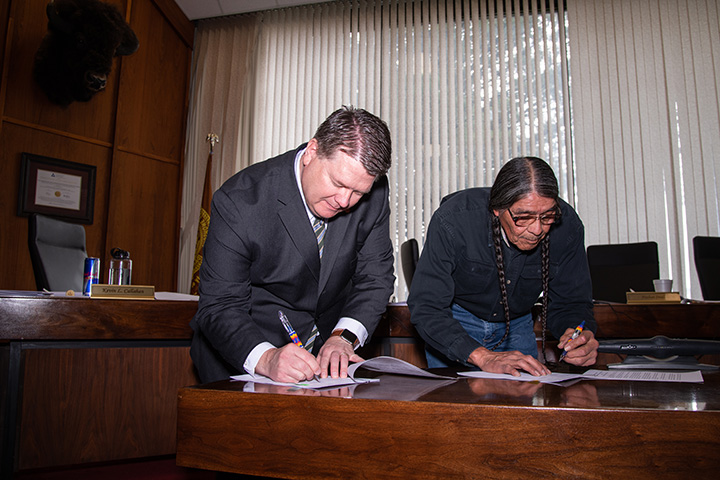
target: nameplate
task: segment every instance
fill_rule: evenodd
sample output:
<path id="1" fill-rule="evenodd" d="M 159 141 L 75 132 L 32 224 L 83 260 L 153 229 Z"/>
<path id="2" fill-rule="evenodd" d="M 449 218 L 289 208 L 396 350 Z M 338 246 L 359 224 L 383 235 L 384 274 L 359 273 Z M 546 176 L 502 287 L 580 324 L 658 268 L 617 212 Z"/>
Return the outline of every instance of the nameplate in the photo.
<path id="1" fill-rule="evenodd" d="M 91 284 L 91 298 L 108 299 L 120 299 L 153 300 L 155 293 L 155 286 L 133 285 L 120 285 L 98 284 Z"/>
<path id="2" fill-rule="evenodd" d="M 679 292 L 626 292 L 627 304 L 670 304 L 674 303 L 676 304 L 681 303 L 681 297 Z"/>

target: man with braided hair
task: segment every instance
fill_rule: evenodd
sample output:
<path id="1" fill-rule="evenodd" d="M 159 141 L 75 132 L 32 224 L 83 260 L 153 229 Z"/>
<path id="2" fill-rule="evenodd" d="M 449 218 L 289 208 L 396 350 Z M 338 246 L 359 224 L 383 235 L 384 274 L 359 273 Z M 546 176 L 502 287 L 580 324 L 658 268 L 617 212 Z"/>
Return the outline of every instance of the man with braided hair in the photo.
<path id="1" fill-rule="evenodd" d="M 558 182 L 550 166 L 541 159 L 533 157 L 513 158 L 502 167 L 491 188 L 472 188 L 448 195 L 434 214 L 428 228 L 425 244 L 414 275 L 408 303 L 413 323 L 426 343 L 426 354 L 429 367 L 456 365 L 474 366 L 489 372 L 520 375 L 519 369 L 536 376 L 550 374 L 548 368 L 538 360 L 531 309 L 538 301 L 542 306 L 543 339 L 546 327 L 559 341 L 558 347 L 567 351 L 563 361 L 584 367 L 596 362 L 598 342 L 594 337 L 596 326 L 592 311 L 591 283 L 585 250 L 583 224 L 571 206 L 558 197 Z M 581 335 L 569 342 L 574 328 L 584 321 L 586 325 Z"/>

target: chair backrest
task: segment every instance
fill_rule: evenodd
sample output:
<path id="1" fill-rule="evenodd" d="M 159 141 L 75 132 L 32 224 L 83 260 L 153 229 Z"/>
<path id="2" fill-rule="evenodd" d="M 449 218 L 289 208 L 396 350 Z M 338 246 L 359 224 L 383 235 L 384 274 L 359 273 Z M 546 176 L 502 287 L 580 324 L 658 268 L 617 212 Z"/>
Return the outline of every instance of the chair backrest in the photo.
<path id="1" fill-rule="evenodd" d="M 720 300 L 720 237 L 696 236 L 693 240 L 694 260 L 704 301 L 705 300 Z"/>
<path id="2" fill-rule="evenodd" d="M 47 289 L 51 291 L 62 291 L 72 289 L 78 292 L 82 292 L 83 284 L 84 262 L 87 256 L 86 249 L 86 234 L 83 226 L 75 224 L 38 214 L 34 214 L 29 217 L 28 244 L 38 290 Z"/>
<path id="3" fill-rule="evenodd" d="M 404 241 L 400 248 L 402 270 L 408 290 L 411 285 L 413 276 L 415 271 L 419 256 L 418 242 L 415 238 Z"/>
<path id="4" fill-rule="evenodd" d="M 600 245 L 587 246 L 587 255 L 592 283 L 593 300 L 604 301 L 626 303 L 626 292 L 631 290 L 638 291 L 654 291 L 653 280 L 659 278 L 659 266 L 658 247 L 656 241 L 648 242 Z"/>

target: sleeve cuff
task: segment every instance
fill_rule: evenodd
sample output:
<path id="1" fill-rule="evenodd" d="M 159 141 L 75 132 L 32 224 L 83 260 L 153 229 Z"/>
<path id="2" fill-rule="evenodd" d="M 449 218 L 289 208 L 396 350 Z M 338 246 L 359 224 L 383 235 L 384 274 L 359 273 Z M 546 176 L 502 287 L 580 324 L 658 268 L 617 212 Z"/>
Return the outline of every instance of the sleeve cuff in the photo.
<path id="1" fill-rule="evenodd" d="M 267 351 L 273 348 L 277 348 L 269 342 L 263 342 L 254 347 L 253 349 L 247 357 L 244 363 L 243 367 L 247 373 L 255 376 L 255 369 L 262 355 Z"/>

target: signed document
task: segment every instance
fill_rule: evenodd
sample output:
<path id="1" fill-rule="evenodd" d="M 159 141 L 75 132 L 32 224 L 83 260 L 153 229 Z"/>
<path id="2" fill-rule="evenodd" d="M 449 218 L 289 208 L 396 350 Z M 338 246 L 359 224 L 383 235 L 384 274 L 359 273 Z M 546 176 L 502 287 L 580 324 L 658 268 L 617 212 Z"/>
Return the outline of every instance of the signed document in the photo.
<path id="1" fill-rule="evenodd" d="M 404 375 L 443 380 L 453 379 L 453 377 L 449 377 L 433 374 L 400 359 L 394 357 L 380 356 L 350 365 L 348 368 L 348 377 L 334 379 L 330 377 L 324 378 L 317 377 L 311 380 L 295 383 L 288 383 L 276 382 L 267 377 L 260 375 L 252 375 L 248 374 L 232 376 L 231 380 L 289 386 L 294 386 L 300 388 L 320 388 L 335 387 L 362 383 L 377 382 L 381 380 L 377 379 L 360 378 L 355 375 L 359 368 L 390 374 Z"/>

